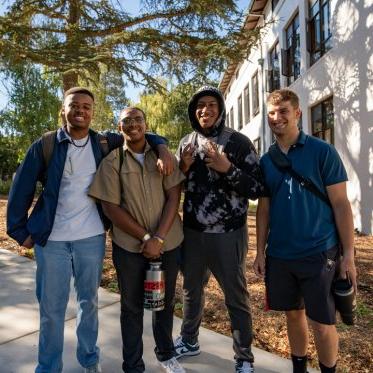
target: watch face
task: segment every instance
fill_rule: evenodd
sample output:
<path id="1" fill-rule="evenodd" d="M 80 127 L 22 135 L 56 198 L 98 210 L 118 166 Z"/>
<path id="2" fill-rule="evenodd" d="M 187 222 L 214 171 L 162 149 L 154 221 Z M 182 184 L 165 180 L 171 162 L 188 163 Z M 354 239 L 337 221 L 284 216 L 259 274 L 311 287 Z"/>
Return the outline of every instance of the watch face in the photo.
<path id="1" fill-rule="evenodd" d="M 149 233 L 147 233 L 143 236 L 142 241 L 146 241 L 150 239 L 151 237 Z"/>

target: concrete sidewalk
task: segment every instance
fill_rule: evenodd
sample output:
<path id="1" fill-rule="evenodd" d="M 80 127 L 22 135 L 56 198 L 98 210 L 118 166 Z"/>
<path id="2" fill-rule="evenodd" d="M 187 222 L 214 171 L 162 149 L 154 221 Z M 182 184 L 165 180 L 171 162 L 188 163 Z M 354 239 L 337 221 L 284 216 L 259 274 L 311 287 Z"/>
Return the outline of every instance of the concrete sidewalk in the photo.
<path id="1" fill-rule="evenodd" d="M 35 263 L 27 258 L 21 257 L 0 248 L 0 373 L 30 373 L 34 371 L 37 354 L 38 332 L 39 321 L 38 306 L 35 296 Z M 118 295 L 100 288 L 99 295 L 99 314 L 100 320 L 99 345 L 101 349 L 101 363 L 104 373 L 121 373 L 121 342 L 119 322 L 119 316 L 120 308 Z M 188 373 L 196 372 L 215 373 L 234 372 L 232 344 L 232 339 L 202 328 L 201 327 L 199 340 L 201 345 L 202 353 L 198 356 L 180 360 L 182 364 Z M 64 373 L 77 373 L 82 371 L 75 357 L 76 342 L 75 329 L 75 311 L 76 307 L 74 290 L 72 291 L 66 315 L 65 330 L 64 361 Z M 292 372 L 290 361 L 261 350 L 254 348 L 256 373 Z M 146 372 L 153 373 L 161 371 L 156 362 L 153 350 L 154 346 L 151 324 L 151 313 L 146 310 L 144 321 L 144 359 L 146 366 Z M 174 318 L 174 334 L 180 330 L 181 319 Z"/>

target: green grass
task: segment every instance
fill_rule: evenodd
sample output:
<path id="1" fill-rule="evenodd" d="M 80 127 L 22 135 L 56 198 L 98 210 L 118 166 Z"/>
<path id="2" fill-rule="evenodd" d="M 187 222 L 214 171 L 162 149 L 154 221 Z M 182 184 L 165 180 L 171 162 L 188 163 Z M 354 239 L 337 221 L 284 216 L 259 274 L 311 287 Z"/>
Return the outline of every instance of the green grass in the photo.
<path id="1" fill-rule="evenodd" d="M 357 302 L 357 308 L 356 313 L 357 311 L 357 316 L 360 318 L 370 317 L 373 316 L 373 312 L 372 308 L 360 301 L 361 302 Z"/>
<path id="2" fill-rule="evenodd" d="M 110 282 L 104 287 L 108 290 L 112 292 L 119 293 L 119 290 L 117 281 L 112 281 Z"/>

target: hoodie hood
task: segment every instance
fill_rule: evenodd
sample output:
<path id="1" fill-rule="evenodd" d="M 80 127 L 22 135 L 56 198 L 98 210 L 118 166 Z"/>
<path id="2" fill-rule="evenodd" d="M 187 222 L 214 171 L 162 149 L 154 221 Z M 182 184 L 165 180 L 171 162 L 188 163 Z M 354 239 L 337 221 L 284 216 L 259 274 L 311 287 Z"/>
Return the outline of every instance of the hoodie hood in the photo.
<path id="1" fill-rule="evenodd" d="M 188 113 L 192 128 L 199 133 L 200 133 L 207 137 L 213 137 L 218 136 L 221 132 L 225 125 L 225 120 L 226 114 L 224 98 L 220 90 L 212 86 L 203 86 L 193 95 L 189 103 L 188 108 Z M 198 99 L 204 96 L 211 96 L 215 97 L 218 101 L 219 107 L 219 115 L 213 127 L 210 128 L 208 134 L 202 132 L 202 129 L 196 117 L 196 111 Z"/>

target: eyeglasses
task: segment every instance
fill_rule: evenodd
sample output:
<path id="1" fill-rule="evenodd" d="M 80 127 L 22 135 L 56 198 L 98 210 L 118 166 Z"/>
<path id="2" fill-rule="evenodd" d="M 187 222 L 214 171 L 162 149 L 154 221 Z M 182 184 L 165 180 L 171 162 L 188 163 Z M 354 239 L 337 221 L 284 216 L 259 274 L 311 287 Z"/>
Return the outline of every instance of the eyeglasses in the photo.
<path id="1" fill-rule="evenodd" d="M 144 118 L 139 116 L 132 118 L 128 117 L 121 119 L 120 122 L 124 125 L 129 125 L 133 123 L 131 122 L 135 122 L 137 124 L 142 124 L 144 122 Z"/>

